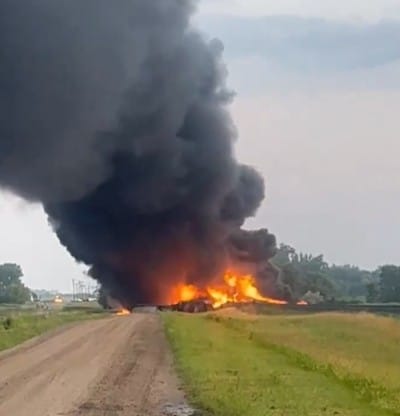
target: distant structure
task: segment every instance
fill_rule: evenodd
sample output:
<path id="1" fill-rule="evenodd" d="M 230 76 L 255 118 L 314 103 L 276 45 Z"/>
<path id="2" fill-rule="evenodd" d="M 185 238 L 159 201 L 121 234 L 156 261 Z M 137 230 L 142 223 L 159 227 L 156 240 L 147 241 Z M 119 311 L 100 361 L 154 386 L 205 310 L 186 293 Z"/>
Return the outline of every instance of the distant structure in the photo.
<path id="1" fill-rule="evenodd" d="M 78 302 L 83 301 L 92 301 L 97 299 L 97 295 L 99 290 L 99 285 L 90 281 L 85 282 L 80 280 L 72 279 L 72 301 Z"/>

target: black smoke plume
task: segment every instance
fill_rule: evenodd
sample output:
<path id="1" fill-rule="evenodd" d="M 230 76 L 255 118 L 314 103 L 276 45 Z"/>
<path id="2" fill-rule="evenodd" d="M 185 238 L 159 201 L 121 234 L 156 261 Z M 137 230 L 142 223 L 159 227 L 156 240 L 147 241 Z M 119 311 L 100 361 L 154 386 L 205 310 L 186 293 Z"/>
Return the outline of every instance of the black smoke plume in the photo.
<path id="1" fill-rule="evenodd" d="M 239 231 L 246 218 L 253 215 L 264 197 L 264 181 L 254 169 L 239 164 L 234 157 L 233 148 L 236 132 L 226 107 L 233 98 L 225 83 L 227 71 L 221 59 L 223 47 L 218 40 L 206 41 L 189 23 L 195 4 L 188 0 L 0 0 L 0 185 L 28 199 L 42 203 L 61 242 L 77 260 L 91 266 L 91 274 L 116 298 L 128 306 L 136 302 L 162 302 L 171 284 L 179 281 L 206 283 L 247 251 L 247 262 L 267 261 L 273 254 L 276 239 L 265 231 L 257 235 L 261 243 L 254 245 L 259 252 L 253 259 L 249 233 Z"/>

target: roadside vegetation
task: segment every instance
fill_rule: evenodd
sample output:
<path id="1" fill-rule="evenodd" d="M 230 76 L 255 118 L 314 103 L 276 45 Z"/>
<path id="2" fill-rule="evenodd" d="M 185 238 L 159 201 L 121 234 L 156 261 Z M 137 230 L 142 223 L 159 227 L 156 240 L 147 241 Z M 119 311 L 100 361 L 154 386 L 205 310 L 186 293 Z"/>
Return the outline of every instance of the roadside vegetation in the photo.
<path id="1" fill-rule="evenodd" d="M 104 313 L 99 309 L 88 309 L 86 310 L 74 310 L 57 312 L 41 313 L 16 312 L 3 310 L 0 314 L 0 351 L 13 347 L 25 341 L 42 334 L 48 331 L 69 323 L 95 318 L 104 317 Z"/>
<path id="2" fill-rule="evenodd" d="M 338 314 L 254 316 L 234 312 L 222 312 L 200 316 L 173 314 L 164 314 L 167 335 L 174 351 L 177 367 L 181 374 L 188 394 L 194 405 L 206 414 L 217 416 L 284 416 L 319 416 L 324 415 L 367 416 L 400 415 L 400 322 L 394 319 L 366 314 Z"/>

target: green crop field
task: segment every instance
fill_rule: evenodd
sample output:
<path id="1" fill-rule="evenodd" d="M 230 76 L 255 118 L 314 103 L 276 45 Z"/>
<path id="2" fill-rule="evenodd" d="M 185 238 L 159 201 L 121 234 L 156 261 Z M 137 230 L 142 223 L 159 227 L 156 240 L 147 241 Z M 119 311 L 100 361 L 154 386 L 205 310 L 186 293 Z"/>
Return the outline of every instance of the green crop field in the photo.
<path id="1" fill-rule="evenodd" d="M 101 317 L 105 314 L 100 310 L 92 310 L 68 311 L 44 313 L 39 313 L 17 312 L 8 310 L 7 314 L 0 315 L 0 351 L 7 349 L 36 336 L 40 335 L 45 332 L 68 323 Z"/>
<path id="2" fill-rule="evenodd" d="M 177 367 L 183 378 L 188 395 L 194 406 L 207 414 L 218 416 L 317 416 L 326 415 L 363 416 L 400 415 L 400 320 L 366 314 L 345 314 L 335 313 L 306 315 L 251 316 L 234 310 L 201 316 L 168 313 L 164 315 L 167 334 L 174 351 Z"/>

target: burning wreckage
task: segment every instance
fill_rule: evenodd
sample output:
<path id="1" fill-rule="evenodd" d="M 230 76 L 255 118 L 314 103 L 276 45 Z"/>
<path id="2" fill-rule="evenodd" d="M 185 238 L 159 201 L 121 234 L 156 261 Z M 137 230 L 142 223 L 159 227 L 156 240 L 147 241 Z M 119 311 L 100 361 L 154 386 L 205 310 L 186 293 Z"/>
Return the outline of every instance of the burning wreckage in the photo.
<path id="1" fill-rule="evenodd" d="M 224 272 L 223 275 L 213 280 L 205 287 L 200 287 L 193 284 L 179 284 L 172 289 L 171 298 L 171 304 L 162 308 L 186 312 L 204 312 L 225 306 L 241 303 L 260 302 L 275 305 L 284 305 L 289 302 L 280 298 L 283 287 L 279 280 L 279 270 L 272 265 L 269 260 L 275 253 L 275 237 L 264 230 L 253 232 L 241 230 L 231 242 L 230 255 L 232 270 Z M 275 297 L 264 296 L 261 292 L 266 293 L 272 293 Z"/>
<path id="2" fill-rule="evenodd" d="M 265 195 L 263 178 L 256 170 L 237 161 L 233 150 L 237 132 L 228 110 L 234 94 L 226 85 L 227 72 L 223 59 L 223 46 L 220 40 L 208 40 L 192 26 L 191 16 L 195 8 L 192 0 L 121 0 L 116 3 L 108 0 L 59 0 L 20 1 L 7 0 L 0 2 L 0 50 L 1 58 L 0 89 L 0 186 L 43 206 L 60 241 L 77 261 L 90 267 L 90 275 L 99 282 L 107 293 L 128 310 L 137 304 L 175 304 L 205 300 L 214 307 L 233 302 L 261 301 L 281 304 L 288 297 L 279 280 L 279 273 L 269 262 L 275 251 L 275 238 L 265 230 L 248 232 L 241 229 L 247 218 L 254 216 Z"/>
<path id="3" fill-rule="evenodd" d="M 279 270 L 270 263 L 269 259 L 276 252 L 275 237 L 269 234 L 267 230 L 261 230 L 253 232 L 241 230 L 241 239 L 232 241 L 231 252 L 231 259 L 235 259 L 236 270 L 242 270 L 242 274 L 229 271 L 225 272 L 222 278 L 216 278 L 206 286 L 202 288 L 193 284 L 181 283 L 171 288 L 169 297 L 170 303 L 163 305 L 157 305 L 158 309 L 163 310 L 187 312 L 192 313 L 205 312 L 227 306 L 257 302 L 272 305 L 288 305 L 289 301 L 282 298 L 264 296 L 260 291 L 269 292 L 274 291 L 274 295 L 278 297 L 277 288 L 282 296 L 284 287 L 279 279 Z M 252 270 L 254 274 L 245 274 L 243 272 Z M 239 240 L 243 244 L 237 246 Z M 302 302 L 297 302 L 297 305 L 302 305 Z"/>

